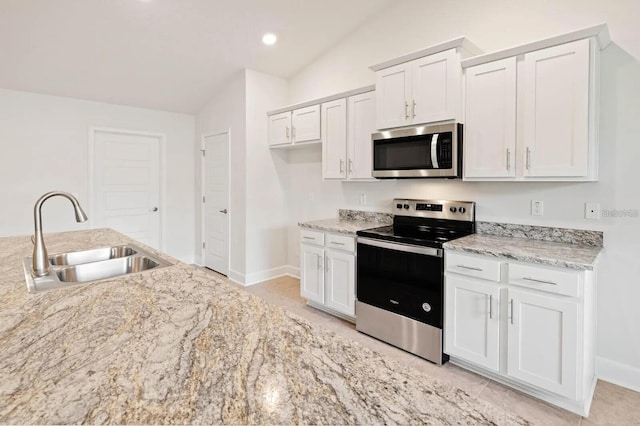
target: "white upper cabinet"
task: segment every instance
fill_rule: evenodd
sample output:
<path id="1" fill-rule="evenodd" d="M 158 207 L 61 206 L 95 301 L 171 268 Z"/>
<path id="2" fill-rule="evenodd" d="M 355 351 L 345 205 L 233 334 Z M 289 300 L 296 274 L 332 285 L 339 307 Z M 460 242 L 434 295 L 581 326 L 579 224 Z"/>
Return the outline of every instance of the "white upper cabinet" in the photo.
<path id="1" fill-rule="evenodd" d="M 269 116 L 269 145 L 272 146 L 287 144 L 291 143 L 291 111 Z"/>
<path id="2" fill-rule="evenodd" d="M 320 128 L 320 104 L 298 109 L 292 111 L 292 135 L 293 143 L 300 143 L 320 140 L 321 133 Z"/>
<path id="3" fill-rule="evenodd" d="M 412 123 L 427 123 L 461 118 L 459 112 L 462 100 L 461 91 L 462 72 L 460 64 L 460 57 L 454 48 L 450 50 L 422 58 L 413 62 L 412 78 L 412 91 L 413 97 L 411 107 L 411 115 Z"/>
<path id="4" fill-rule="evenodd" d="M 522 80 L 523 134 L 525 153 L 525 176 L 540 177 L 566 176 L 581 177 L 588 177 L 589 137 L 589 115 L 590 41 L 586 39 L 524 54 Z"/>
<path id="5" fill-rule="evenodd" d="M 269 145 L 273 147 L 280 146 L 288 146 L 295 144 L 314 142 L 320 142 L 320 104 L 305 107 L 277 113 L 268 116 L 269 122 Z"/>
<path id="6" fill-rule="evenodd" d="M 371 134 L 375 132 L 375 93 L 371 91 L 340 99 L 322 104 L 323 179 L 360 180 L 372 180 L 372 151 Z"/>
<path id="7" fill-rule="evenodd" d="M 466 91 L 465 114 L 464 163 L 465 177 L 515 177 L 516 131 L 516 58 L 508 58 L 472 67 L 466 68 Z"/>
<path id="8" fill-rule="evenodd" d="M 376 73 L 376 128 L 382 129 L 402 126 L 410 122 L 410 118 L 409 103 L 412 98 L 411 85 L 411 63 L 403 64 L 382 70 Z"/>
<path id="9" fill-rule="evenodd" d="M 463 37 L 406 55 L 396 59 L 370 67 L 376 74 L 376 129 L 383 129 L 450 120 L 462 121 L 461 107 L 462 103 L 462 79 L 461 60 L 469 54 L 477 54 L 480 50 Z"/>
<path id="10" fill-rule="evenodd" d="M 323 177 L 327 179 L 341 179 L 346 178 L 347 157 L 347 104 L 345 98 L 322 104 L 322 138 L 323 156 L 322 160 L 323 168 Z"/>
<path id="11" fill-rule="evenodd" d="M 347 171 L 349 180 L 373 180 L 372 173 L 372 144 L 371 135 L 376 131 L 375 120 L 375 92 L 372 91 L 349 97 L 347 101 L 348 114 L 347 137 Z"/>
<path id="12" fill-rule="evenodd" d="M 465 89 L 464 180 L 573 181 L 593 181 L 598 179 L 598 140 L 599 58 L 600 50 L 610 42 L 606 25 L 602 25 L 493 53 L 470 58 L 463 61 Z"/>

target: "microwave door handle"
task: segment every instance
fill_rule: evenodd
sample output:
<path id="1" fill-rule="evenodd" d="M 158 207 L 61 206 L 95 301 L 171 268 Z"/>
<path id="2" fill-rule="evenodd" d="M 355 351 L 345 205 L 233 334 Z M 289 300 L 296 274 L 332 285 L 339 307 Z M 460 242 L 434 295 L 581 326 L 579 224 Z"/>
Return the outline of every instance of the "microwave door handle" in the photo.
<path id="1" fill-rule="evenodd" d="M 438 138 L 439 134 L 435 133 L 437 134 L 433 134 L 431 142 L 431 161 L 432 167 L 433 169 L 437 169 L 439 168 L 438 161 Z"/>

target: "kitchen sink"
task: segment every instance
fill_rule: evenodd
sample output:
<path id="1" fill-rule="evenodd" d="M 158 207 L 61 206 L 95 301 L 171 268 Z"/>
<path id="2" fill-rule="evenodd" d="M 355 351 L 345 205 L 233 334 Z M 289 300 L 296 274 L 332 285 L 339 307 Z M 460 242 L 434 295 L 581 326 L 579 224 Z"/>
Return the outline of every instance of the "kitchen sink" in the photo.
<path id="1" fill-rule="evenodd" d="M 137 253 L 132 247 L 124 245 L 119 246 L 114 246 L 82 251 L 78 251 L 51 255 L 49 257 L 50 264 L 55 266 L 62 265 L 76 265 L 105 260 L 117 258 L 122 258 L 127 256 L 131 256 Z"/>
<path id="2" fill-rule="evenodd" d="M 169 262 L 165 261 L 143 249 L 133 244 L 128 244 L 81 251 L 62 253 L 49 256 L 50 269 L 47 275 L 38 278 L 33 272 L 32 257 L 24 257 L 23 264 L 27 288 L 30 293 L 45 290 L 68 287 L 76 284 L 87 283 L 141 272 L 171 266 Z"/>
<path id="3" fill-rule="evenodd" d="M 129 256 L 107 260 L 88 263 L 72 266 L 56 271 L 59 280 L 63 282 L 86 282 L 115 277 L 132 273 L 139 272 L 158 267 L 159 263 L 147 257 L 142 256 L 138 257 L 133 257 Z"/>

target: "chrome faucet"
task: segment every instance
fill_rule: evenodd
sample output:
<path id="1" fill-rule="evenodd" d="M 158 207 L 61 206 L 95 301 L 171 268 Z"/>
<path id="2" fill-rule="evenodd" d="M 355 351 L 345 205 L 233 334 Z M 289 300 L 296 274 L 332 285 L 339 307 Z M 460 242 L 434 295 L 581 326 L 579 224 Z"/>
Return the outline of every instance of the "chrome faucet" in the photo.
<path id="1" fill-rule="evenodd" d="M 60 191 L 52 191 L 41 196 L 36 202 L 34 208 L 35 236 L 33 254 L 33 274 L 38 277 L 46 276 L 49 271 L 49 264 L 47 251 L 44 243 L 42 229 L 42 217 L 41 212 L 42 204 L 48 199 L 55 196 L 62 196 L 68 199 L 73 205 L 77 222 L 83 222 L 87 220 L 87 216 L 80 206 L 76 197 L 69 193 Z"/>

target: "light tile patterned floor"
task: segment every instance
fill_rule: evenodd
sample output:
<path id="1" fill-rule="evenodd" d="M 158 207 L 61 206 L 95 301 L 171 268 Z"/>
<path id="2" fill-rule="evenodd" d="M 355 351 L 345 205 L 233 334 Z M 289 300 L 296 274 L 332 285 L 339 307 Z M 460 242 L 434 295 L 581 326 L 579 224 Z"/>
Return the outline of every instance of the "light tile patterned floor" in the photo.
<path id="1" fill-rule="evenodd" d="M 238 286 L 253 294 L 299 315 L 314 323 L 343 336 L 359 342 L 411 368 L 415 368 L 464 390 L 469 394 L 502 407 L 523 417 L 537 424 L 546 425 L 613 425 L 620 426 L 640 425 L 640 393 L 602 381 L 598 382 L 589 418 L 585 418 L 546 403 L 488 379 L 448 363 L 440 367 L 356 331 L 354 325 L 306 305 L 306 301 L 299 295 L 299 280 L 291 277 L 282 277 L 247 287 Z"/>

